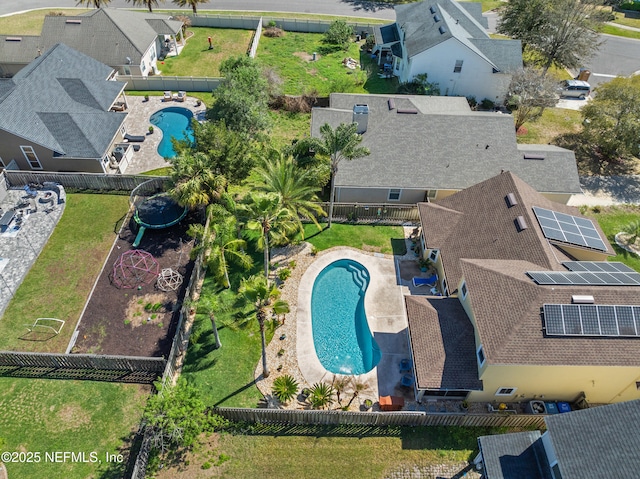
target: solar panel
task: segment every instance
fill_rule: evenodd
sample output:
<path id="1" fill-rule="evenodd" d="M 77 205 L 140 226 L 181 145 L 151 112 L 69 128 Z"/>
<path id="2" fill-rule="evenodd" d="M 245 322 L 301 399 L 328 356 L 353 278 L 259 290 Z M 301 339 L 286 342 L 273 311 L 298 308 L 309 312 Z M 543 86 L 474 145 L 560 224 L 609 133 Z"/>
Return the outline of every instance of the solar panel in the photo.
<path id="1" fill-rule="evenodd" d="M 587 271 L 596 272 L 600 271 L 613 272 L 620 272 L 635 273 L 635 270 L 621 262 L 615 262 L 599 261 L 595 262 L 587 261 L 569 261 L 561 264 L 571 271 Z"/>
<path id="2" fill-rule="evenodd" d="M 613 272 L 597 271 L 567 271 L 563 272 L 551 271 L 530 271 L 526 273 L 539 285 L 577 285 L 600 286 L 640 286 L 640 273 L 630 270 L 633 272 L 623 272 L 617 271 Z"/>
<path id="3" fill-rule="evenodd" d="M 640 337 L 640 306 L 614 305 L 566 304 L 544 304 L 543 308 L 546 334 L 553 336 L 595 336 L 618 337 Z"/>
<path id="4" fill-rule="evenodd" d="M 602 239 L 596 228 L 591 220 L 570 215 L 538 207 L 532 207 L 544 235 L 548 239 L 555 240 L 596 249 L 602 251 L 607 251 L 607 245 Z"/>

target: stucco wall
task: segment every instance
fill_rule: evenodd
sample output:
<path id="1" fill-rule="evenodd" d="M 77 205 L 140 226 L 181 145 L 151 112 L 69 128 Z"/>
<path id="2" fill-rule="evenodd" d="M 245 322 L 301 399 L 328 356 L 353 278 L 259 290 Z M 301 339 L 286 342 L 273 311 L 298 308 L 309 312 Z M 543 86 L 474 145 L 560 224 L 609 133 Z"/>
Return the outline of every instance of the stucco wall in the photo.
<path id="1" fill-rule="evenodd" d="M 424 201 L 426 190 L 418 190 L 402 189 L 399 200 L 395 201 L 388 200 L 389 194 L 389 188 L 350 188 L 340 187 L 336 189 L 336 202 L 376 203 L 401 204 L 414 204 Z"/>
<path id="2" fill-rule="evenodd" d="M 572 196 L 571 194 L 553 193 L 542 193 L 543 196 L 552 201 L 562 204 L 567 204 L 569 200 Z"/>

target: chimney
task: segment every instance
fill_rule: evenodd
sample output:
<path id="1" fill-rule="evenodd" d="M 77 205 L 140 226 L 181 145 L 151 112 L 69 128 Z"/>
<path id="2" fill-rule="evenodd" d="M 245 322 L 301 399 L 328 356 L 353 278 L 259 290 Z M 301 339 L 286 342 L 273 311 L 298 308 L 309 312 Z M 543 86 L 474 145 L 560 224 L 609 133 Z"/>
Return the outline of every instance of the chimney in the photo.
<path id="1" fill-rule="evenodd" d="M 357 123 L 357 128 L 356 132 L 359 134 L 362 134 L 367 131 L 368 123 L 369 109 L 368 105 L 364 104 L 355 104 L 353 110 L 353 123 Z"/>

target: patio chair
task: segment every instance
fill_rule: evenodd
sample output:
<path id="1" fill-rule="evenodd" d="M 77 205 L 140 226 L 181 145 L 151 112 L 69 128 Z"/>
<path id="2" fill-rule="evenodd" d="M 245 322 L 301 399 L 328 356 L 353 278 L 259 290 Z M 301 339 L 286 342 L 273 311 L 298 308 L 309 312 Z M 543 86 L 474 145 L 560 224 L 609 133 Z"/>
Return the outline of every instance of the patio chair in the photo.
<path id="1" fill-rule="evenodd" d="M 179 91 L 177 97 L 176 96 L 176 101 L 182 102 L 186 101 L 187 96 L 186 91 Z"/>
<path id="2" fill-rule="evenodd" d="M 33 188 L 32 189 L 30 185 L 25 185 L 23 188 L 28 198 L 35 198 L 37 195 L 37 190 Z"/>
<path id="3" fill-rule="evenodd" d="M 409 359 L 402 359 L 400 362 L 400 373 L 405 372 L 411 371 L 412 369 L 412 361 Z"/>
<path id="4" fill-rule="evenodd" d="M 173 96 L 171 91 L 164 91 L 163 101 L 171 101 L 173 100 Z"/>
<path id="5" fill-rule="evenodd" d="M 144 142 L 145 140 L 145 136 L 141 135 L 133 135 L 125 134 L 123 138 L 129 142 Z"/>
<path id="6" fill-rule="evenodd" d="M 400 384 L 405 387 L 412 387 L 414 383 L 414 378 L 411 374 L 406 374 L 402 376 Z"/>
<path id="7" fill-rule="evenodd" d="M 419 277 L 413 277 L 412 282 L 414 287 L 429 286 L 433 286 L 436 284 L 438 277 L 437 279 L 437 274 L 434 274 L 429 277 L 425 278 Z"/>

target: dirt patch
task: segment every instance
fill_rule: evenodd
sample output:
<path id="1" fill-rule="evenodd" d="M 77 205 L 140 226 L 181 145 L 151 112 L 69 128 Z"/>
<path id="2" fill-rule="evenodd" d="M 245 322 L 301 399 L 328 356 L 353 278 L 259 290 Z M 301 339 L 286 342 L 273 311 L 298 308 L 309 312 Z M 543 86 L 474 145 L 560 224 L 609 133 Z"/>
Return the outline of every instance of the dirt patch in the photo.
<path id="1" fill-rule="evenodd" d="M 368 252 L 380 252 L 381 250 L 381 248 L 379 247 L 370 245 L 362 244 L 362 245 L 361 249 Z"/>
<path id="2" fill-rule="evenodd" d="M 77 405 L 64 405 L 57 414 L 57 419 L 55 422 L 57 428 L 62 430 L 77 429 L 90 423 L 91 419 L 88 413 L 79 406 Z"/>
<path id="3" fill-rule="evenodd" d="M 314 61 L 313 60 L 313 55 L 311 55 L 305 52 L 294 52 L 293 55 L 298 57 L 308 62 Z M 316 60 L 320 59 L 320 55 L 316 54 Z"/>
<path id="4" fill-rule="evenodd" d="M 181 456 L 177 464 L 173 464 L 169 466 L 165 465 L 154 477 L 158 479 L 193 479 L 217 477 L 220 471 L 224 469 L 224 464 L 228 458 L 222 452 L 219 448 L 220 439 L 218 433 L 202 434 L 198 441 L 198 446 L 189 451 L 183 456 Z"/>
<path id="5" fill-rule="evenodd" d="M 149 252 L 158 263 L 160 269 L 171 268 L 183 275 L 184 281 L 178 290 L 165 292 L 158 289 L 154 280 L 151 284 L 139 284 L 131 289 L 120 289 L 112 283 L 112 275 L 113 265 L 121 254 L 131 249 L 136 235 L 135 224 L 128 223 L 121 232 L 100 276 L 80 321 L 78 339 L 72 352 L 117 355 L 153 357 L 168 356 L 179 317 L 179 309 L 193 265 L 189 257 L 192 246 L 191 238 L 185 233 L 189 224 L 197 222 L 198 218 L 194 215 L 188 215 L 180 224 L 164 230 L 147 230 L 138 248 Z"/>

